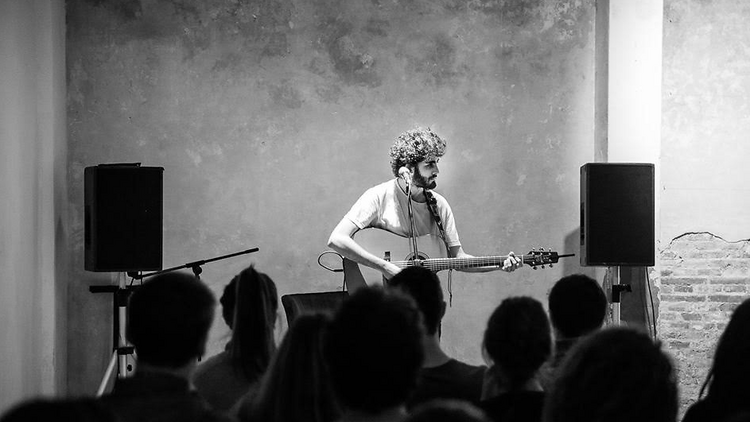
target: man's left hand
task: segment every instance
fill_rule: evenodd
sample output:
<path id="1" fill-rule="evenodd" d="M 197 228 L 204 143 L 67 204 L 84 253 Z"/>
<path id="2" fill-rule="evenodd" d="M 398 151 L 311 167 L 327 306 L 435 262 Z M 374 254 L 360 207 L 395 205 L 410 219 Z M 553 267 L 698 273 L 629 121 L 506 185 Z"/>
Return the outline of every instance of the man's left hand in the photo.
<path id="1" fill-rule="evenodd" d="M 505 259 L 501 268 L 502 270 L 507 272 L 511 272 L 518 268 L 520 268 L 523 264 L 522 260 L 515 256 L 514 252 L 510 251 L 506 259 Z"/>

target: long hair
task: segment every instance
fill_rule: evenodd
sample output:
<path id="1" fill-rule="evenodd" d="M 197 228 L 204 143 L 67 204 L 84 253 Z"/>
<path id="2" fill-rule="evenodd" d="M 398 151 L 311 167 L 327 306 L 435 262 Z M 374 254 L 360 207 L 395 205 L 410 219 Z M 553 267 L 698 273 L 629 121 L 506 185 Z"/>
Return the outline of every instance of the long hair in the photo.
<path id="1" fill-rule="evenodd" d="M 750 299 L 747 299 L 735 309 L 729 322 L 718 342 L 711 369 L 700 391 L 700 397 L 702 398 L 707 389 L 707 398 L 715 399 L 727 404 L 747 404 L 750 400 L 750 390 L 747 386 L 747 381 L 750 374 L 750 363 L 747 359 L 750 355 Z"/>
<path id="2" fill-rule="evenodd" d="M 223 317 L 232 330 L 229 351 L 234 368 L 250 380 L 258 379 L 268 366 L 276 350 L 274 338 L 274 332 L 278 302 L 276 285 L 270 277 L 263 273 L 256 271 L 252 265 L 236 275 L 225 288 L 221 300 Z"/>
<path id="3" fill-rule="evenodd" d="M 336 402 L 327 369 L 322 357 L 323 335 L 331 319 L 327 314 L 304 314 L 295 319 L 280 346 L 262 380 L 257 393 L 240 407 L 240 417 L 244 420 L 286 422 L 330 422 L 339 418 L 341 412 Z"/>

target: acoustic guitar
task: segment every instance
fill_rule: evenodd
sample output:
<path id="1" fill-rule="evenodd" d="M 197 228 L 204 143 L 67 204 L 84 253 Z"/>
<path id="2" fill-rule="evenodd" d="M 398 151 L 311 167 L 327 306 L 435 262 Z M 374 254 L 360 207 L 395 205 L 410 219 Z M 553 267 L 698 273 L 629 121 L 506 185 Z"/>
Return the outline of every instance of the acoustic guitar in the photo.
<path id="1" fill-rule="evenodd" d="M 446 246 L 440 237 L 432 235 L 426 235 L 417 237 L 418 256 L 414 256 L 411 249 L 411 238 L 397 235 L 387 231 L 375 228 L 369 228 L 358 231 L 355 235 L 355 239 L 363 248 L 376 254 L 382 251 L 382 258 L 402 268 L 413 266 L 422 266 L 434 272 L 451 269 L 460 269 L 502 265 L 508 255 L 488 256 L 480 256 L 465 258 L 448 257 Z M 344 258 L 343 262 L 344 278 L 347 288 L 351 292 L 360 287 L 384 282 L 384 275 L 379 271 Z M 517 256 L 524 264 L 534 269 L 557 263 L 559 258 L 573 256 L 573 254 L 561 255 L 554 251 L 532 250 L 527 254 Z"/>

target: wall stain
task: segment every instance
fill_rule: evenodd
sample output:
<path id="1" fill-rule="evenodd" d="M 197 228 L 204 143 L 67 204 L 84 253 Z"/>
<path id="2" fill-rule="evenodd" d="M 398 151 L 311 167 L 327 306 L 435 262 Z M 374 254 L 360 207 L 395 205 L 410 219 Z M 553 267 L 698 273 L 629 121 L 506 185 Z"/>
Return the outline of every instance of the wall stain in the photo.
<path id="1" fill-rule="evenodd" d="M 343 91 L 340 86 L 333 84 L 316 87 L 315 91 L 319 98 L 324 102 L 331 104 L 338 104 L 343 95 Z"/>
<path id="2" fill-rule="evenodd" d="M 290 52 L 290 50 L 286 34 L 281 32 L 275 32 L 277 33 L 271 34 L 263 50 L 261 55 L 264 57 L 283 57 L 287 56 Z"/>
<path id="3" fill-rule="evenodd" d="M 410 66 L 414 72 L 424 74 L 429 84 L 440 87 L 450 83 L 458 78 L 463 73 L 456 69 L 456 47 L 450 38 L 444 34 L 437 34 L 430 40 L 424 48 L 425 53 L 423 57 L 413 57 L 409 58 Z"/>
<path id="4" fill-rule="evenodd" d="M 318 29 L 321 33 L 320 37 L 331 62 L 334 72 L 344 82 L 351 85 L 374 87 L 380 86 L 382 82 L 375 69 L 376 63 L 375 58 L 362 48 L 352 23 L 337 19 L 330 18 L 323 20 Z"/>
<path id="5" fill-rule="evenodd" d="M 238 54 L 234 53 L 224 54 L 220 59 L 216 60 L 212 68 L 212 71 L 223 71 L 229 69 L 233 69 L 239 67 L 241 63 L 241 58 Z"/>
<path id="6" fill-rule="evenodd" d="M 303 101 L 301 93 L 286 79 L 277 85 L 271 85 L 268 91 L 271 98 L 274 103 L 290 109 L 298 109 L 302 107 Z"/>
<path id="7" fill-rule="evenodd" d="M 495 17 L 504 23 L 513 24 L 517 26 L 524 26 L 537 17 L 540 9 L 545 0 L 478 0 L 470 3 L 470 7 L 487 15 Z"/>
<path id="8" fill-rule="evenodd" d="M 131 21 L 139 19 L 142 14 L 142 5 L 140 0 L 84 0 L 93 6 L 104 8 L 113 12 L 120 18 L 125 21 Z"/>
<path id="9" fill-rule="evenodd" d="M 388 35 L 387 30 L 390 29 L 390 24 L 387 20 L 381 19 L 370 18 L 367 23 L 364 29 L 369 34 L 380 37 L 385 37 Z"/>

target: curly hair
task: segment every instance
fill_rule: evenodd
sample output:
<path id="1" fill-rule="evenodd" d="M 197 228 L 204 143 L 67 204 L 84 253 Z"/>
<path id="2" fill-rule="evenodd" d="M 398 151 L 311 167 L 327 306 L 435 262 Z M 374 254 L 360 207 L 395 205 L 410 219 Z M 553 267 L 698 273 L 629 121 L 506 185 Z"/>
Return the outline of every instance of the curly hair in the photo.
<path id="1" fill-rule="evenodd" d="M 389 150 L 391 168 L 394 176 L 398 177 L 398 172 L 401 167 L 409 164 L 413 165 L 424 160 L 430 156 L 440 157 L 444 155 L 446 150 L 446 142 L 429 128 L 423 128 L 419 127 L 400 134 Z"/>

